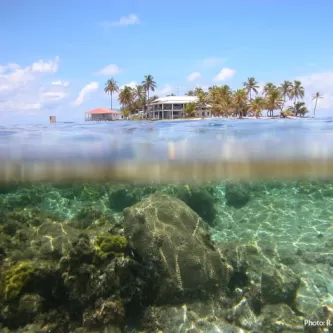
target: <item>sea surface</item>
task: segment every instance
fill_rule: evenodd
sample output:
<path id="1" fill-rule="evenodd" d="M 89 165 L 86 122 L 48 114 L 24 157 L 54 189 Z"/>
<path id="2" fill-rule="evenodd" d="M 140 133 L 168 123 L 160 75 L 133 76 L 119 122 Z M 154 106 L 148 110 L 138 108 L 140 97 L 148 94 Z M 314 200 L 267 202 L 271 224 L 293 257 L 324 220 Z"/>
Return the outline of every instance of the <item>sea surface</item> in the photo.
<path id="1" fill-rule="evenodd" d="M 333 266 L 333 118 L 313 119 L 236 120 L 215 118 L 195 121 L 123 121 L 103 123 L 61 123 L 39 125 L 0 127 L 0 332 L 105 333 L 135 333 L 302 332 L 333 332 Z"/>

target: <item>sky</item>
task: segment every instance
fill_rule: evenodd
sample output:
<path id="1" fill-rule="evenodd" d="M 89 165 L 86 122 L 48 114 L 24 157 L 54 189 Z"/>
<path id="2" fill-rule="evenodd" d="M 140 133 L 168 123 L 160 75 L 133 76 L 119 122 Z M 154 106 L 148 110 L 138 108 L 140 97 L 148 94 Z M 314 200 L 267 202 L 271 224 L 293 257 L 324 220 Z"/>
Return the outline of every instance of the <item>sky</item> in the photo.
<path id="1" fill-rule="evenodd" d="M 298 0 L 257 0 L 155 1 L 132 0 L 112 1 L 108 0 L 82 1 L 57 0 L 56 2 L 36 0 L 12 0 L 2 2 L 0 14 L 0 120 L 1 124 L 48 123 L 50 115 L 55 115 L 58 121 L 84 121 L 84 112 L 99 107 L 110 108 L 110 96 L 104 93 L 105 82 L 113 77 L 120 86 L 140 84 L 146 75 L 151 74 L 158 85 L 154 94 L 161 97 L 171 93 L 183 95 L 189 90 L 199 86 L 205 89 L 212 85 L 228 84 L 234 89 L 241 88 L 244 81 L 249 77 L 255 77 L 261 87 L 267 82 L 279 84 L 285 80 L 301 80 L 305 89 L 305 101 L 312 113 L 314 104 L 311 97 L 318 91 L 324 96 L 319 100 L 316 117 L 333 115 L 333 21 L 331 17 L 333 10 L 333 0 L 302 1 Z M 113 95 L 113 108 L 119 108 L 117 95 Z"/>

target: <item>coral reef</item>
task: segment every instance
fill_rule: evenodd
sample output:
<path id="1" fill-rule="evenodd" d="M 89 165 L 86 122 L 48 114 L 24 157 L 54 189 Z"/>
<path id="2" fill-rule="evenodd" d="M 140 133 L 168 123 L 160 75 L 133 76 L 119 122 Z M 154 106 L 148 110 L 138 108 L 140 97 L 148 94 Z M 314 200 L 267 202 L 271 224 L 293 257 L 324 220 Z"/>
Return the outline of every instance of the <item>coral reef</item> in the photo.
<path id="1" fill-rule="evenodd" d="M 98 333 L 102 332 L 123 333 L 142 332 L 146 333 L 243 332 L 316 332 L 304 326 L 304 320 L 333 320 L 333 285 L 331 279 L 333 240 L 332 232 L 333 190 L 331 182 L 300 181 L 285 183 L 273 181 L 238 183 L 227 181 L 220 184 L 192 185 L 138 186 L 106 183 L 96 184 L 13 184 L 0 189 L 0 331 L 6 333 L 38 332 L 43 333 Z"/>

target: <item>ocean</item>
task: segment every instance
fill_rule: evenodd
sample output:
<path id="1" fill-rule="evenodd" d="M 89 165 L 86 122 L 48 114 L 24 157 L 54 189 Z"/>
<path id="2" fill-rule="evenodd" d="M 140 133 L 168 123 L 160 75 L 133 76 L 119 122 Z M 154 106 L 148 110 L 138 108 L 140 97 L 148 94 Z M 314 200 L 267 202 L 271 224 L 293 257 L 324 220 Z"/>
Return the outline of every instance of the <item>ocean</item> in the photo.
<path id="1" fill-rule="evenodd" d="M 0 126 L 0 332 L 105 333 L 128 333 L 309 332 L 333 332 L 333 248 L 333 118 L 309 119 L 236 120 L 215 118 L 193 121 L 123 121 L 100 123 L 57 123 L 48 125 Z"/>

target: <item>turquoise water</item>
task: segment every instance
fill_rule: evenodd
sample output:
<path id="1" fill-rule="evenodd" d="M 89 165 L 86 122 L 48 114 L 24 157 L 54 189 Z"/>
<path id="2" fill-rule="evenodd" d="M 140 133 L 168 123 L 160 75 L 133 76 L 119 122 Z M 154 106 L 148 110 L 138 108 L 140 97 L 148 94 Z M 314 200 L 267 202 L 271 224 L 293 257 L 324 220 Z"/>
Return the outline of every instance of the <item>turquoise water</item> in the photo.
<path id="1" fill-rule="evenodd" d="M 0 147 L 2 162 L 0 169 L 0 332 L 162 332 L 166 333 L 223 332 L 333 332 L 328 320 L 332 319 L 333 297 L 333 180 L 330 176 L 332 119 L 308 120 L 215 120 L 179 122 L 120 122 L 100 124 L 59 124 L 43 126 L 1 128 Z M 316 321 L 323 323 L 321 328 L 308 325 Z"/>

